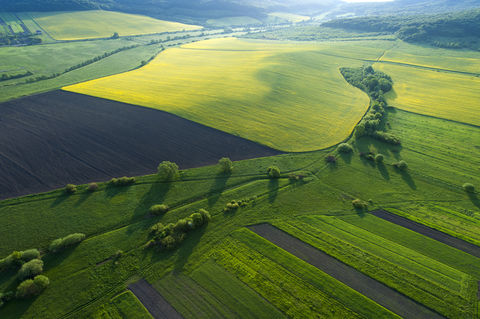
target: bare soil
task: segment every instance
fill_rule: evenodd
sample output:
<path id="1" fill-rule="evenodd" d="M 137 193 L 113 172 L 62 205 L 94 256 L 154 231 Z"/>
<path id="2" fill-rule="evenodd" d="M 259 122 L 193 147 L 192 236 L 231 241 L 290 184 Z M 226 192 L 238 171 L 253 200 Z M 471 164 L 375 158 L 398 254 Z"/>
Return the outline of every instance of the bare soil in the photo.
<path id="1" fill-rule="evenodd" d="M 142 279 L 135 283 L 129 285 L 128 288 L 139 300 L 155 319 L 183 319 L 183 317 L 161 296 L 158 291 L 153 288 L 147 281 Z"/>
<path id="2" fill-rule="evenodd" d="M 64 186 L 68 183 L 81 184 L 93 181 L 104 181 L 113 177 L 152 174 L 160 162 L 165 160 L 176 162 L 182 169 L 214 164 L 222 157 L 227 156 L 233 160 L 237 160 L 276 155 L 280 152 L 245 139 L 160 111 L 118 102 L 64 91 L 55 91 L 27 97 L 0 104 L 0 199 L 47 191 Z"/>
<path id="3" fill-rule="evenodd" d="M 395 290 L 351 267 L 318 249 L 279 229 L 269 224 L 250 225 L 249 229 L 286 251 L 314 266 L 348 286 L 381 305 L 400 316 L 404 318 L 423 318 L 427 319 L 444 318 L 440 315 Z"/>
<path id="4" fill-rule="evenodd" d="M 468 242 L 452 236 L 424 225 L 403 217 L 397 215 L 384 210 L 377 210 L 370 213 L 375 216 L 390 222 L 411 230 L 438 241 L 462 251 L 472 255 L 480 258 L 480 247 Z"/>

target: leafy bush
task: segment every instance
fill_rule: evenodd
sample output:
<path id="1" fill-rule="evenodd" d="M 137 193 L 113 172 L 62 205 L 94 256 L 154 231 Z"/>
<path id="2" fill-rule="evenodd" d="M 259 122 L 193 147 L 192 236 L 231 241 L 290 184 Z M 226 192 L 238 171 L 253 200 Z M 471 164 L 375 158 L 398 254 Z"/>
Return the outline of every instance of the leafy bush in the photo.
<path id="1" fill-rule="evenodd" d="M 13 292 L 9 292 L 3 293 L 0 292 L 0 308 L 7 302 L 13 299 L 14 295 L 14 293 Z"/>
<path id="2" fill-rule="evenodd" d="M 47 288 L 50 283 L 48 277 L 42 275 L 38 275 L 33 279 L 28 279 L 22 282 L 17 288 L 16 294 L 17 298 L 27 298 L 33 296 L 39 295 Z"/>
<path id="3" fill-rule="evenodd" d="M 365 202 L 359 199 L 356 199 L 352 201 L 353 208 L 354 207 L 356 209 L 364 210 L 368 208 L 368 203 Z"/>
<path id="4" fill-rule="evenodd" d="M 118 186 L 118 187 L 131 185 L 135 183 L 136 180 L 135 177 L 122 177 L 120 178 L 112 178 L 109 183 L 109 185 L 114 186 Z"/>
<path id="5" fill-rule="evenodd" d="M 22 252 L 16 251 L 15 251 L 5 258 L 1 259 L 0 260 L 0 271 L 3 271 L 8 269 L 12 267 L 21 265 L 23 263 L 22 256 Z"/>
<path id="6" fill-rule="evenodd" d="M 167 211 L 168 213 L 169 207 L 165 204 L 160 204 L 158 205 L 154 205 L 150 207 L 149 212 L 154 215 L 161 215 L 166 213 Z"/>
<path id="7" fill-rule="evenodd" d="M 382 131 L 375 131 L 371 136 L 376 139 L 393 145 L 401 145 L 401 141 L 400 138 L 399 138 L 393 134 L 384 132 Z"/>
<path id="8" fill-rule="evenodd" d="M 408 163 L 403 160 L 402 160 L 398 162 L 393 164 L 393 166 L 402 171 L 406 171 L 408 168 Z"/>
<path id="9" fill-rule="evenodd" d="M 167 161 L 163 161 L 165 162 L 160 163 L 157 169 L 158 175 L 162 181 L 172 181 L 178 178 L 179 174 L 179 169 L 177 164 Z"/>
<path id="10" fill-rule="evenodd" d="M 473 184 L 469 183 L 464 183 L 466 184 L 462 184 L 464 185 L 462 186 L 465 191 L 469 193 L 474 193 L 475 191 L 475 186 Z"/>
<path id="11" fill-rule="evenodd" d="M 72 194 L 76 192 L 77 190 L 77 189 L 76 185 L 72 184 L 67 184 L 65 188 L 65 192 L 69 194 Z"/>
<path id="12" fill-rule="evenodd" d="M 30 261 L 22 265 L 22 266 L 17 275 L 20 280 L 23 280 L 27 278 L 31 278 L 42 273 L 43 271 L 43 266 L 44 264 L 42 260 L 38 259 L 34 259 Z"/>
<path id="13" fill-rule="evenodd" d="M 271 179 L 276 179 L 280 177 L 281 176 L 280 169 L 278 167 L 274 166 L 270 166 L 267 170 L 267 176 Z"/>
<path id="14" fill-rule="evenodd" d="M 87 189 L 88 191 L 93 192 L 97 190 L 98 190 L 98 184 L 93 182 L 89 184 Z"/>
<path id="15" fill-rule="evenodd" d="M 327 163 L 335 163 L 337 162 L 337 158 L 333 155 L 330 155 L 325 158 L 325 159 Z"/>
<path id="16" fill-rule="evenodd" d="M 175 248 L 186 238 L 186 234 L 190 231 L 200 227 L 209 222 L 211 218 L 209 212 L 201 208 L 200 210 L 190 215 L 190 217 L 178 220 L 175 224 L 170 223 L 165 226 L 159 222 L 150 228 L 150 234 L 154 237 L 147 243 L 147 247 L 158 246 L 162 249 L 171 249 Z"/>
<path id="17" fill-rule="evenodd" d="M 221 169 L 221 172 L 225 174 L 229 174 L 232 173 L 233 169 L 233 163 L 229 158 L 225 157 L 219 160 L 219 164 Z"/>
<path id="18" fill-rule="evenodd" d="M 49 247 L 49 251 L 56 253 L 70 246 L 72 246 L 77 244 L 84 240 L 86 236 L 84 234 L 80 233 L 74 233 L 76 234 L 71 234 L 63 238 L 60 238 L 53 241 L 52 242 Z"/>
<path id="19" fill-rule="evenodd" d="M 377 154 L 375 157 L 375 162 L 379 163 L 379 164 L 384 162 L 384 155 L 382 154 Z"/>
<path id="20" fill-rule="evenodd" d="M 337 150 L 340 153 L 351 153 L 353 152 L 353 148 L 350 144 L 346 143 L 340 143 L 342 144 L 338 145 Z"/>

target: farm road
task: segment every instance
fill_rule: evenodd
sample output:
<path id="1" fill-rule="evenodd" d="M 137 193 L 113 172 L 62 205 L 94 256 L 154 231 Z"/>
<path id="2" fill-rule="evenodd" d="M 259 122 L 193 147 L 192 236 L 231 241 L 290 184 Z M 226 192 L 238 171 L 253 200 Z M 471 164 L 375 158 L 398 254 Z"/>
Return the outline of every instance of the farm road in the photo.
<path id="1" fill-rule="evenodd" d="M 480 247 L 468 242 L 431 228 L 419 223 L 415 222 L 411 220 L 389 212 L 384 210 L 378 210 L 370 212 L 370 213 L 375 216 L 395 224 L 416 232 L 425 236 L 433 239 L 457 249 L 472 255 L 476 257 L 480 258 Z"/>
<path id="2" fill-rule="evenodd" d="M 27 97 L 0 104 L 0 199 L 47 191 L 64 186 L 68 183 L 81 184 L 96 181 L 102 181 L 121 176 L 136 176 L 154 173 L 159 163 L 163 161 L 176 162 L 181 169 L 216 164 L 221 157 L 229 157 L 233 160 L 238 160 L 276 155 L 280 152 L 253 142 L 182 118 L 165 112 L 85 95 L 63 91 L 55 91 Z"/>
<path id="3" fill-rule="evenodd" d="M 129 285 L 128 288 L 140 301 L 155 319 L 183 319 L 183 317 L 161 296 L 158 291 L 153 288 L 148 282 L 142 279 L 135 283 Z"/>
<path id="4" fill-rule="evenodd" d="M 406 319 L 415 318 L 434 319 L 443 317 L 406 296 L 351 267 L 345 264 L 316 248 L 281 230 L 269 224 L 260 224 L 247 227 L 252 231 L 299 258 L 323 271 L 348 286 L 395 313 Z"/>

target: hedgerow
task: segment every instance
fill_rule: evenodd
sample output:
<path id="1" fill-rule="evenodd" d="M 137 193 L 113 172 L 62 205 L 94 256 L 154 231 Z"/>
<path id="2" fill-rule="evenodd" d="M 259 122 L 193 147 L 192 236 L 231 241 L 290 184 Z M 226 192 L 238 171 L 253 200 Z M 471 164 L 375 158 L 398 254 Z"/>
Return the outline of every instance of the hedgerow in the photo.
<path id="1" fill-rule="evenodd" d="M 49 251 L 53 252 L 54 253 L 58 252 L 70 246 L 76 245 L 85 239 L 85 234 L 79 233 L 74 233 L 76 234 L 71 234 L 65 237 L 57 239 L 53 241 L 52 242 L 49 247 Z"/>

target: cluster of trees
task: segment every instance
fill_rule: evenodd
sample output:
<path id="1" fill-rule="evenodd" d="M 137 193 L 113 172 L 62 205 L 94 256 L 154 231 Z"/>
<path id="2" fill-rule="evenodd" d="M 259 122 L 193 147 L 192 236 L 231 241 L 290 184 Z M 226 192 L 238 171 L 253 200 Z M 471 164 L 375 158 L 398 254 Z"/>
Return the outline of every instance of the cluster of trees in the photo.
<path id="1" fill-rule="evenodd" d="M 395 33 L 398 38 L 408 42 L 425 43 L 436 46 L 456 49 L 457 48 L 467 48 L 480 50 L 480 9 L 475 9 L 456 13 L 429 15 L 395 16 L 386 16 L 366 17 L 334 20 L 323 24 L 325 26 L 350 30 L 370 32 L 382 32 Z"/>
<path id="2" fill-rule="evenodd" d="M 242 207 L 246 207 L 247 206 L 251 203 L 256 201 L 256 196 L 246 199 L 237 200 L 233 200 L 226 204 L 226 205 L 223 210 L 225 213 L 232 212 L 233 212 Z"/>
<path id="3" fill-rule="evenodd" d="M 352 202 L 352 204 L 355 209 L 362 210 L 366 210 L 368 207 L 368 203 L 360 199 L 354 199 Z"/>
<path id="4" fill-rule="evenodd" d="M 108 183 L 108 185 L 116 187 L 126 186 L 134 184 L 136 181 L 135 177 L 129 177 L 123 176 L 125 177 L 116 178 L 112 178 Z"/>
<path id="5" fill-rule="evenodd" d="M 211 219 L 209 212 L 203 209 L 201 209 L 186 218 L 178 220 L 175 224 L 171 223 L 164 225 L 162 223 L 158 223 L 151 227 L 150 233 L 153 238 L 147 243 L 147 247 L 157 246 L 161 249 L 171 250 L 179 246 L 185 239 L 188 232 L 199 228 L 208 223 Z"/>
<path id="6" fill-rule="evenodd" d="M 17 287 L 16 294 L 12 291 L 4 293 L 0 293 L 0 307 L 15 297 L 20 298 L 26 298 L 40 294 L 49 284 L 49 280 L 46 276 L 42 276 L 44 263 L 40 258 L 40 253 L 36 248 L 23 251 L 15 251 L 5 258 L 0 259 L 0 273 L 3 272 L 14 269 L 18 269 L 17 276 L 16 274 L 17 279 L 20 283 Z"/>
<path id="7" fill-rule="evenodd" d="M 55 253 L 59 252 L 63 250 L 68 247 L 79 244 L 81 242 L 86 238 L 85 234 L 79 233 L 74 233 L 62 238 L 58 238 L 58 239 L 52 241 L 49 247 L 49 251 Z"/>
<path id="8" fill-rule="evenodd" d="M 29 71 L 26 71 L 26 72 L 18 74 L 13 75 L 3 74 L 1 75 L 0 80 L 1 81 L 5 81 L 13 79 L 16 79 L 33 75 L 33 73 Z"/>
<path id="9" fill-rule="evenodd" d="M 42 42 L 41 38 L 39 38 L 31 34 L 6 34 L 2 36 L 0 36 L 0 45 L 28 45 L 41 44 Z"/>
<path id="10" fill-rule="evenodd" d="M 359 68 L 341 68 L 340 70 L 345 79 L 351 84 L 367 93 L 371 100 L 371 109 L 357 126 L 355 130 L 355 136 L 358 138 L 364 136 L 370 136 L 376 139 L 392 144 L 397 145 L 401 144 L 400 139 L 392 134 L 382 131 L 381 128 L 386 113 L 385 108 L 387 105 L 384 94 L 390 91 L 393 86 L 393 82 L 390 76 L 382 72 L 374 70 L 372 66 L 364 66 Z"/>

